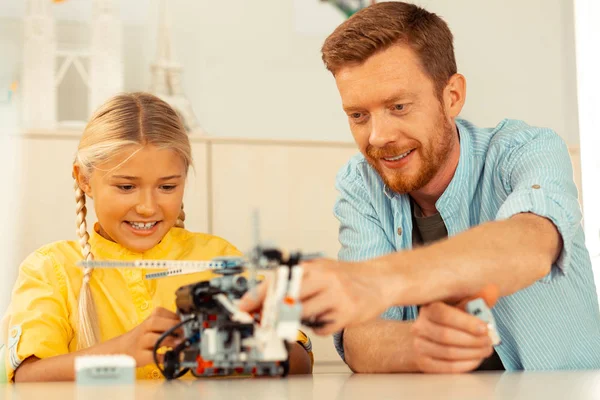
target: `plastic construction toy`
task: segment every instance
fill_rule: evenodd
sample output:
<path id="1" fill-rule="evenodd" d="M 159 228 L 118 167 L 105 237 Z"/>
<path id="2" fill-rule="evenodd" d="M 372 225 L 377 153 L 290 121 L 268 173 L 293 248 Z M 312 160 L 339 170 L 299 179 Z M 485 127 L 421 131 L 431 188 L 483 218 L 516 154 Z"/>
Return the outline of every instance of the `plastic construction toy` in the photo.
<path id="1" fill-rule="evenodd" d="M 159 364 L 157 354 L 163 340 L 179 328 L 183 328 L 184 340 L 181 344 L 165 353 L 163 375 L 168 379 L 178 378 L 189 370 L 196 376 L 207 376 L 241 374 L 276 376 L 286 376 L 289 370 L 288 343 L 295 342 L 300 325 L 301 308 L 298 297 L 302 275 L 302 267 L 296 265 L 301 256 L 284 259 L 278 251 L 271 252 L 263 251 L 262 255 L 271 263 L 276 263 L 276 279 L 270 281 L 260 321 L 253 316 L 239 310 L 235 304 L 236 300 L 249 290 L 252 283 L 239 274 L 243 269 L 228 268 L 220 271 L 223 275 L 210 281 L 200 282 L 182 287 L 176 292 L 176 305 L 182 319 L 181 323 L 164 333 L 157 342 L 155 348 L 155 363 Z"/>
<path id="2" fill-rule="evenodd" d="M 487 305 L 483 299 L 479 298 L 469 302 L 466 306 L 466 310 L 469 314 L 473 315 L 478 318 L 487 323 L 488 327 L 488 334 L 494 346 L 501 344 L 501 340 L 499 334 L 497 330 L 495 319 L 490 309 Z"/>
<path id="3" fill-rule="evenodd" d="M 277 248 L 266 248 L 256 245 L 247 257 L 220 257 L 206 261 L 142 260 L 130 262 L 118 261 L 82 261 L 77 264 L 84 267 L 105 268 L 141 268 L 162 270 L 146 274 L 147 280 L 208 270 L 215 272 L 218 276 L 212 279 L 180 287 L 175 294 L 177 311 L 182 321 L 162 334 L 154 348 L 154 361 L 165 378 L 169 380 L 178 378 L 189 372 L 198 377 L 248 374 L 258 376 L 286 376 L 289 370 L 289 343 L 296 342 L 299 326 L 318 327 L 324 325 L 322 321 L 301 321 L 301 305 L 298 299 L 303 271 L 300 262 L 322 256 L 319 254 L 290 253 Z M 255 289 L 258 269 L 273 277 L 267 280 L 268 286 L 260 317 L 238 310 L 237 301 L 247 292 Z M 162 353 L 162 364 L 160 352 L 163 342 L 169 335 L 181 338 L 180 344 Z M 177 332 L 183 331 L 182 338 Z"/>
<path id="4" fill-rule="evenodd" d="M 494 306 L 498 299 L 499 295 L 498 286 L 491 284 L 489 284 L 482 289 L 478 294 L 472 297 L 465 299 L 458 304 L 459 308 L 463 309 L 468 313 L 478 318 L 486 323 L 488 327 L 488 334 L 493 346 L 501 345 L 501 339 L 498 331 L 496 322 L 491 309 Z"/>
<path id="5" fill-rule="evenodd" d="M 82 385 L 117 384 L 135 384 L 135 371 L 136 365 L 135 361 L 132 357 L 124 355 L 86 355 L 76 357 L 74 365 L 75 367 L 76 383 Z"/>
<path id="6" fill-rule="evenodd" d="M 311 327 L 323 326 L 321 321 L 301 321 L 301 306 L 298 299 L 303 269 L 298 265 L 301 261 L 319 257 L 319 254 L 290 253 L 274 248 L 264 249 L 256 246 L 249 261 L 239 257 L 221 257 L 208 261 L 191 262 L 187 261 L 149 260 L 129 262 L 111 261 L 81 261 L 78 265 L 99 268 L 133 268 L 166 269 L 165 271 L 147 274 L 145 278 L 152 279 L 207 270 L 211 270 L 220 276 L 181 287 L 175 293 L 177 311 L 181 318 L 181 322 L 162 334 L 154 347 L 154 360 L 166 379 L 177 379 L 189 371 L 198 377 L 244 374 L 276 376 L 286 376 L 289 369 L 288 343 L 295 342 L 301 324 Z M 236 301 L 256 285 L 256 270 L 275 273 L 274 279 L 270 279 L 260 319 L 238 309 Z M 159 358 L 159 350 L 166 337 L 175 335 L 181 327 L 183 331 L 183 340 L 177 347 L 165 351 L 161 368 Z M 249 269 L 251 279 L 246 278 L 243 273 Z"/>

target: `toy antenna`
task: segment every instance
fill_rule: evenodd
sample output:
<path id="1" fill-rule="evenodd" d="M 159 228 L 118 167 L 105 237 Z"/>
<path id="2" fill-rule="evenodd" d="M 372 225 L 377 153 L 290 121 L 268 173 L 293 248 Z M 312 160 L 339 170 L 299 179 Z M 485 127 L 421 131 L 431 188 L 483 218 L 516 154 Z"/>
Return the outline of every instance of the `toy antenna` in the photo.
<path id="1" fill-rule="evenodd" d="M 253 211 L 253 222 L 252 220 L 253 227 L 254 245 L 251 252 L 250 267 L 250 290 L 253 297 L 256 298 L 256 271 L 260 263 L 262 252 L 260 245 L 260 233 L 259 212 L 256 207 Z"/>

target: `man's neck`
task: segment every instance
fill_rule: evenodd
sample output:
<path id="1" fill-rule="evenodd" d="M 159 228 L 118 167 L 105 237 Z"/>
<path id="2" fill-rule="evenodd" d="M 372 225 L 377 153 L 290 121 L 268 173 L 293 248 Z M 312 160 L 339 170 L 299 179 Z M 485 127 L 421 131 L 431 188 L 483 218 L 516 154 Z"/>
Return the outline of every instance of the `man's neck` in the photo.
<path id="1" fill-rule="evenodd" d="M 444 164 L 429 183 L 420 189 L 409 193 L 409 194 L 418 206 L 419 206 L 424 217 L 426 217 L 437 214 L 436 202 L 441 196 L 449 185 L 453 178 L 460 158 L 460 142 L 457 140 L 449 156 Z"/>

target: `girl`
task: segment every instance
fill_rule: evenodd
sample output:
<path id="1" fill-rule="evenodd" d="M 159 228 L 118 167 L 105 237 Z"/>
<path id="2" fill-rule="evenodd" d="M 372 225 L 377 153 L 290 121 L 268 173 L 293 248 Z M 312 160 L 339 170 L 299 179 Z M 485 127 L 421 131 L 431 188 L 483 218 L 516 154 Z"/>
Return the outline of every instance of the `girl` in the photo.
<path id="1" fill-rule="evenodd" d="M 128 354 L 137 361 L 137 379 L 162 377 L 153 362 L 152 351 L 158 337 L 180 320 L 175 312 L 174 293 L 180 286 L 214 277 L 211 271 L 156 280 L 143 280 L 145 271 L 137 269 L 83 269 L 75 265 L 80 259 L 112 259 L 125 260 L 148 259 L 204 260 L 219 256 L 240 255 L 236 248 L 221 238 L 184 230 L 183 196 L 185 179 L 192 161 L 190 141 L 179 118 L 172 108 L 157 97 L 142 93 L 118 95 L 106 103 L 93 115 L 82 136 L 73 166 L 78 242 L 65 241 L 49 244 L 35 251 L 21 265 L 9 308 L 4 320 L 6 375 L 8 382 L 74 380 L 74 358 L 86 354 Z M 300 331 L 298 341 L 291 348 L 290 373 L 311 373 L 312 357 L 309 339 Z M 86 196 L 93 199 L 98 221 L 89 235 L 86 223 Z M 174 339 L 168 339 L 164 345 L 175 346 Z"/>

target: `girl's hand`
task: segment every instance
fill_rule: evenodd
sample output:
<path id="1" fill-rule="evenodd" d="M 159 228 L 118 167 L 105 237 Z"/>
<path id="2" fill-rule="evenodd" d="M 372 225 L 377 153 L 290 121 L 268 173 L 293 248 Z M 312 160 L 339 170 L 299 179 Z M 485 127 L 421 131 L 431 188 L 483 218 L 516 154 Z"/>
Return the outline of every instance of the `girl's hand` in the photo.
<path id="1" fill-rule="evenodd" d="M 121 349 L 121 353 L 129 355 L 136 360 L 137 367 L 142 367 L 154 363 L 153 353 L 155 345 L 160 336 L 166 331 L 170 329 L 181 321 L 178 315 L 164 308 L 159 307 L 154 310 L 150 316 L 137 327 L 117 338 L 118 345 Z M 178 343 L 178 337 L 182 337 L 182 330 L 176 330 L 173 336 L 169 336 L 162 341 L 162 346 L 175 347 Z"/>

